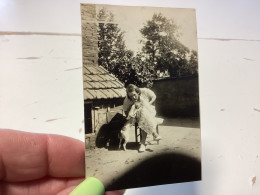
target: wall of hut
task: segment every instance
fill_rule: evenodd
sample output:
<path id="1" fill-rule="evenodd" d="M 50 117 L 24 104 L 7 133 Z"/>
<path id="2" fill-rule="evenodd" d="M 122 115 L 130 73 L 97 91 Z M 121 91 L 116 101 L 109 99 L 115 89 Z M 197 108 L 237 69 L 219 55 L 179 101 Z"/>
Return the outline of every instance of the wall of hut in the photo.
<path id="1" fill-rule="evenodd" d="M 113 120 L 117 114 L 123 116 L 123 98 L 116 98 L 112 99 L 105 99 L 89 101 L 85 101 L 85 109 L 84 107 L 85 115 L 85 124 L 86 144 L 86 148 L 88 149 L 93 148 L 97 145 L 96 142 L 97 135 L 99 135 L 101 129 L 108 124 Z M 109 134 L 114 130 L 112 129 L 106 129 L 108 137 L 109 137 Z M 118 121 L 119 123 L 122 121 Z"/>

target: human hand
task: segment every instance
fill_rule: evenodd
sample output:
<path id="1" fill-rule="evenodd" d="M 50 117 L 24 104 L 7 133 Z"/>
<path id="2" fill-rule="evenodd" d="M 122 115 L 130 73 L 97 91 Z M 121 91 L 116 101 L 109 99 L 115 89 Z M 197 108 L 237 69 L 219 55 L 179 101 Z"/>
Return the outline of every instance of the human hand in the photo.
<path id="1" fill-rule="evenodd" d="M 29 133 L 12 130 L 0 130 L 0 194 L 9 195 L 67 195 L 79 184 L 85 179 L 85 149 L 83 142 L 64 136 L 43 134 Z M 105 195 L 122 195 L 124 191 L 114 191 L 112 192 L 106 192 Z"/>
<path id="2" fill-rule="evenodd" d="M 140 102 L 136 102 L 135 104 L 135 108 L 138 109 L 142 106 L 142 103 Z"/>

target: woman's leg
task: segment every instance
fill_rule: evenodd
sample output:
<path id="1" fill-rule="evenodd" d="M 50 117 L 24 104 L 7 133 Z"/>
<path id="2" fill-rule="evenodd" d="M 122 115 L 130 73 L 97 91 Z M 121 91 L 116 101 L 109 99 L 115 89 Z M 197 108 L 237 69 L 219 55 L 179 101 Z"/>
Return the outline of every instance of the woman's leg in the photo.
<path id="1" fill-rule="evenodd" d="M 147 133 L 143 130 L 141 128 L 141 138 L 140 143 L 145 145 L 146 140 L 147 136 Z"/>
<path id="2" fill-rule="evenodd" d="M 153 136 L 155 141 L 158 141 L 162 139 L 162 138 L 158 133 L 154 131 L 152 134 Z"/>
<path id="3" fill-rule="evenodd" d="M 140 132 L 141 130 L 141 138 L 140 142 L 141 144 L 139 150 L 139 152 L 144 152 L 146 149 L 145 144 L 147 136 L 147 133 L 141 129 Z"/>

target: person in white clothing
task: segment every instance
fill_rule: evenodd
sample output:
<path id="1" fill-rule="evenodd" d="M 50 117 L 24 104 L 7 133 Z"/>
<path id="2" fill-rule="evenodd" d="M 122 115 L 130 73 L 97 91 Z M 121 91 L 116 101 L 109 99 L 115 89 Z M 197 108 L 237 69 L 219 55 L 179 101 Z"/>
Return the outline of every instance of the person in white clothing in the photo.
<path id="1" fill-rule="evenodd" d="M 127 124 L 131 123 L 132 125 L 136 122 L 137 122 L 139 127 L 141 130 L 142 138 L 140 142 L 141 144 L 139 150 L 141 152 L 145 151 L 145 143 L 147 135 L 148 134 L 152 134 L 154 138 L 154 140 L 159 140 L 163 138 L 156 133 L 156 129 L 157 121 L 155 117 L 156 113 L 155 107 L 153 104 L 156 99 L 156 97 L 155 93 L 151 90 L 147 88 L 139 88 L 133 84 L 131 84 L 126 87 L 127 95 L 124 101 L 123 108 L 128 120 L 126 124 Z"/>

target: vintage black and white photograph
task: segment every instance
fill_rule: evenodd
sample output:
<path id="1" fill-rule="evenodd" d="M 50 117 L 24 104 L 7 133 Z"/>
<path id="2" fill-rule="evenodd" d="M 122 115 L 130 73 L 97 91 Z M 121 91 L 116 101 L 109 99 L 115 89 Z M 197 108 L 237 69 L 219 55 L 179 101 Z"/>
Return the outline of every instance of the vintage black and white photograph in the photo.
<path id="1" fill-rule="evenodd" d="M 85 155 L 86 165 L 86 177 L 96 177 L 104 183 L 106 190 L 116 190 L 201 180 L 201 143 L 198 72 L 198 55 L 196 17 L 196 9 L 182 8 L 169 8 L 105 5 L 94 4 L 81 4 L 82 44 L 83 77 L 84 97 L 84 114 L 86 151 Z"/>

